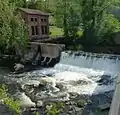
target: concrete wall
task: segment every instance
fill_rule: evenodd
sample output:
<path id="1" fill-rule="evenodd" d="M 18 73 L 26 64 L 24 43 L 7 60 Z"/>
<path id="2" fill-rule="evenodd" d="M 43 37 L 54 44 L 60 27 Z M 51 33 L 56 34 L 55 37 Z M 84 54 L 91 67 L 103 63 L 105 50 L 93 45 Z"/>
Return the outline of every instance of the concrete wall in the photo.
<path id="1" fill-rule="evenodd" d="M 59 62 L 62 50 L 62 48 L 66 47 L 63 45 L 58 44 L 54 44 L 42 43 L 32 42 L 31 44 L 30 42 L 30 47 L 29 52 L 28 50 L 24 58 L 25 60 L 32 61 L 39 60 L 40 62 L 41 58 L 48 58 L 50 59 L 46 62 L 51 62 L 49 60 L 53 61 L 51 60 L 53 59 L 57 61 L 55 62 L 54 60 L 54 64 L 57 64 L 55 63 Z M 40 49 L 38 52 L 38 47 Z"/>
<path id="2" fill-rule="evenodd" d="M 111 107 L 109 114 L 110 115 L 120 115 L 120 76 L 119 74 L 117 81 L 116 88 L 112 102 Z"/>

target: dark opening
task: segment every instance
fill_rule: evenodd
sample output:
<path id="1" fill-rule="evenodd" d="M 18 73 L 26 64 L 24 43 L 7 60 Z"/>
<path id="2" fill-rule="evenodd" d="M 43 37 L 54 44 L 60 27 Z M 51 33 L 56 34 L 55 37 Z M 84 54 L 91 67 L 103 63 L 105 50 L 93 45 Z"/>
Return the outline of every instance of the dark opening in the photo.
<path id="1" fill-rule="evenodd" d="M 36 35 L 35 34 L 34 26 L 31 26 L 32 34 L 32 35 Z"/>
<path id="2" fill-rule="evenodd" d="M 43 22 L 43 19 L 40 20 Z"/>
<path id="3" fill-rule="evenodd" d="M 38 26 L 35 26 L 36 34 L 37 36 L 38 34 Z"/>
<path id="4" fill-rule="evenodd" d="M 43 35 L 44 33 L 44 26 L 41 26 L 41 29 Z"/>
<path id="5" fill-rule="evenodd" d="M 34 20 L 32 17 L 31 19 L 32 23 Z"/>
<path id="6" fill-rule="evenodd" d="M 45 34 L 47 34 L 48 33 L 47 28 L 47 26 L 44 26 L 45 30 Z"/>
<path id="7" fill-rule="evenodd" d="M 35 18 L 35 22 L 37 22 L 37 18 Z"/>
<path id="8" fill-rule="evenodd" d="M 44 23 L 45 22 L 48 20 L 44 19 Z"/>

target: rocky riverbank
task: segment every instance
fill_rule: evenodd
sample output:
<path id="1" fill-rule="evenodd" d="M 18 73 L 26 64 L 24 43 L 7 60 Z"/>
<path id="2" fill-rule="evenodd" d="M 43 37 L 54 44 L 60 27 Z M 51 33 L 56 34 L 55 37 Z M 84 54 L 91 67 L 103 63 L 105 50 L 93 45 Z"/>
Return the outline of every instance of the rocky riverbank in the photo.
<path id="1" fill-rule="evenodd" d="M 113 91 L 107 92 L 103 94 L 93 95 L 92 96 L 88 95 L 84 95 L 76 93 L 62 93 L 62 92 L 58 94 L 56 93 L 57 91 L 57 89 L 53 89 L 54 94 L 56 94 L 58 95 L 54 95 L 49 92 L 47 95 L 42 95 L 44 91 L 52 91 L 48 89 L 52 86 L 54 86 L 54 81 L 50 79 L 45 79 L 45 77 L 42 78 L 41 81 L 33 80 L 31 80 L 27 82 L 24 79 L 24 83 L 22 82 L 20 82 L 20 78 L 21 80 L 23 76 L 19 75 L 12 75 L 14 76 L 4 77 L 4 79 L 5 81 L 0 80 L 3 82 L 9 87 L 9 93 L 16 98 L 19 98 L 21 102 L 21 105 L 23 109 L 24 110 L 22 114 L 25 115 L 36 115 L 36 111 L 37 112 L 41 115 L 54 115 L 49 113 L 53 112 L 51 113 L 56 113 L 56 115 L 108 115 L 109 107 L 110 106 L 113 94 Z M 12 113 L 7 111 L 6 110 L 6 105 L 4 109 L 2 104 L 0 112 L 1 115 L 12 115 Z M 18 83 L 14 77 L 19 78 L 19 81 Z M 8 108 L 7 106 L 7 110 L 9 110 Z M 14 90 L 13 88 L 14 86 Z M 39 90 L 39 94 L 38 92 Z"/>

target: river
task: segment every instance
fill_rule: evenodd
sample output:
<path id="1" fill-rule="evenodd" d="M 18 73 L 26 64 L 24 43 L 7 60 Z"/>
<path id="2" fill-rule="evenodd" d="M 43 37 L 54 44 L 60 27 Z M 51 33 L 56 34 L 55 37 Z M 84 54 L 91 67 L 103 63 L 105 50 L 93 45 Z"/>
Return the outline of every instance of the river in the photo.
<path id="1" fill-rule="evenodd" d="M 77 52 L 65 51 L 67 52 L 62 52 L 61 61 L 52 68 L 41 68 L 40 70 L 36 70 L 29 72 L 25 72 L 21 74 L 12 74 L 8 71 L 7 71 L 3 68 L 0 69 L 0 73 L 1 79 L 0 83 L 4 83 L 8 85 L 10 90 L 9 91 L 13 96 L 17 96 L 18 97 L 23 101 L 25 96 L 25 93 L 34 102 L 43 101 L 41 102 L 46 103 L 50 101 L 67 101 L 71 99 L 72 98 L 76 98 L 76 96 L 81 95 L 86 95 L 90 96 L 95 95 L 93 96 L 99 95 L 101 100 L 102 97 L 104 98 L 104 96 L 105 95 L 101 95 L 106 93 L 113 92 L 115 88 L 116 79 L 118 74 L 120 70 L 120 55 L 101 54 L 82 52 Z M 100 103 L 105 103 L 103 102 L 103 98 L 101 102 L 100 100 Z M 76 95 L 72 97 L 73 93 L 74 94 Z M 96 101 L 96 96 L 95 99 Z"/>

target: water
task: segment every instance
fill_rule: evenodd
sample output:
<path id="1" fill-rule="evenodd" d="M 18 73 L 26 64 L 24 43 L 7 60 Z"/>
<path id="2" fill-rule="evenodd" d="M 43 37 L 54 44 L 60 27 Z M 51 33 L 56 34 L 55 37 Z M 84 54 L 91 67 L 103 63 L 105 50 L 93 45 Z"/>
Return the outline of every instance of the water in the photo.
<path id="1" fill-rule="evenodd" d="M 19 87 L 21 87 L 22 91 L 17 88 L 16 87 L 16 92 L 21 92 L 25 91 L 27 95 L 31 97 L 33 99 L 31 100 L 39 101 L 37 100 L 52 101 L 61 100 L 63 101 L 71 99 L 71 93 L 74 93 L 78 95 L 84 94 L 87 95 L 92 95 L 103 94 L 106 92 L 113 91 L 115 88 L 115 84 L 117 76 L 120 70 L 120 56 L 118 55 L 99 54 L 82 52 L 73 52 L 67 51 L 69 52 L 63 52 L 62 54 L 60 63 L 56 65 L 52 68 L 43 68 L 43 69 L 25 73 L 17 75 L 5 75 L 4 78 L 8 82 L 5 82 L 9 84 L 12 83 L 16 83 L 20 85 Z"/>

